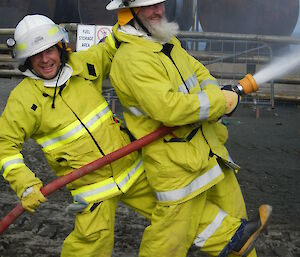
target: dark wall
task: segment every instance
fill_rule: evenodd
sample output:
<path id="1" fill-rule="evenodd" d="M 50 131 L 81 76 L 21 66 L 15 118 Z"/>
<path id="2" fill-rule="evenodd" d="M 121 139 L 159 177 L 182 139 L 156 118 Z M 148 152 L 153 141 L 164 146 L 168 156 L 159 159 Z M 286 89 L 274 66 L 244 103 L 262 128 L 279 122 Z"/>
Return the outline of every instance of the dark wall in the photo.
<path id="1" fill-rule="evenodd" d="M 166 14 L 170 20 L 176 20 L 179 24 L 181 30 L 188 30 L 195 24 L 200 22 L 204 31 L 242 33 L 282 35 L 291 35 L 296 25 L 299 13 L 299 0 L 197 0 L 198 7 L 197 18 L 193 10 L 194 0 L 168 0 L 166 3 Z M 113 25 L 116 21 L 116 12 L 107 11 L 105 7 L 110 0 L 24 0 L 20 1 L 14 0 L 0 0 L 0 27 L 15 27 L 18 21 L 23 18 L 26 14 L 43 14 L 48 16 L 58 23 L 77 23 L 94 24 Z"/>
<path id="2" fill-rule="evenodd" d="M 216 1 L 208 0 L 198 0 L 198 11 L 202 27 L 204 31 L 238 33 L 248 34 L 277 35 L 284 35 L 288 36 L 292 34 L 297 23 L 299 12 L 299 0 L 220 0 Z"/>

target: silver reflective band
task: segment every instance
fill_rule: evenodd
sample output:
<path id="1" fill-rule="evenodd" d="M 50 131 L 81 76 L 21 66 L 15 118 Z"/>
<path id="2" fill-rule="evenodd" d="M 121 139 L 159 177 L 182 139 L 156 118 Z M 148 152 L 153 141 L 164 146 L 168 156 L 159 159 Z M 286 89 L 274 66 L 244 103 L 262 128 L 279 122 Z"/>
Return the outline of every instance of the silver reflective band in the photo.
<path id="1" fill-rule="evenodd" d="M 205 243 L 216 231 L 221 225 L 224 219 L 228 214 L 221 209 L 220 209 L 217 215 L 213 221 L 198 235 L 194 241 L 194 244 L 198 247 L 202 247 Z"/>
<path id="2" fill-rule="evenodd" d="M 203 90 L 205 86 L 209 84 L 213 84 L 219 86 L 219 82 L 218 84 L 217 80 L 205 80 L 201 82 L 200 87 L 202 90 Z"/>
<path id="3" fill-rule="evenodd" d="M 185 84 L 181 84 L 178 89 L 178 92 L 183 92 L 181 93 L 187 94 L 189 89 L 189 91 L 193 88 L 198 85 L 198 81 L 196 76 L 194 73 L 192 76 L 185 81 Z"/>
<path id="4" fill-rule="evenodd" d="M 143 164 L 142 159 L 140 159 L 136 166 L 130 170 L 130 171 L 124 179 L 119 183 L 118 184 L 119 188 L 122 189 L 130 180 L 136 172 Z"/>
<path id="5" fill-rule="evenodd" d="M 103 200 L 126 192 L 144 170 L 143 165 L 142 159 L 138 158 L 135 162 L 122 173 L 116 180 L 112 176 L 104 180 L 97 182 L 93 184 L 83 186 L 77 189 L 71 190 L 71 193 L 75 202 L 79 198 L 84 200 L 88 202 Z"/>
<path id="6" fill-rule="evenodd" d="M 56 143 L 60 141 L 62 141 L 72 136 L 84 128 L 82 124 L 80 124 L 74 128 L 70 131 L 61 136 L 48 140 L 43 143 L 41 143 L 41 146 L 44 148 Z M 99 119 L 110 111 L 109 107 L 106 107 L 106 108 L 102 110 L 99 112 L 85 124 L 87 128 L 91 127 L 94 123 L 98 121 Z"/>
<path id="7" fill-rule="evenodd" d="M 8 161 L 4 163 L 1 169 L 1 173 L 3 174 L 7 167 L 9 167 L 11 165 L 20 163 L 18 164 L 24 164 L 24 160 L 22 158 L 18 158 L 16 159 L 15 159 Z"/>
<path id="8" fill-rule="evenodd" d="M 183 188 L 182 188 L 175 190 L 163 192 L 155 192 L 156 197 L 158 201 L 174 201 L 182 199 L 187 196 L 201 188 L 204 187 L 215 179 L 222 174 L 222 171 L 219 165 L 215 165 L 211 170 L 206 171 L 206 173 L 198 177 L 189 184 Z"/>
<path id="9" fill-rule="evenodd" d="M 74 196 L 72 197 L 80 197 L 84 199 L 87 197 L 88 197 L 99 194 L 100 193 L 107 191 L 111 190 L 109 189 L 117 188 L 117 184 L 113 181 L 113 182 L 104 186 L 102 186 L 98 188 L 84 192 L 81 193 Z"/>
<path id="10" fill-rule="evenodd" d="M 136 107 L 129 107 L 128 110 L 135 116 L 143 116 L 147 114 L 144 114 L 142 110 L 141 110 Z"/>
<path id="11" fill-rule="evenodd" d="M 200 106 L 199 119 L 199 121 L 206 120 L 208 119 L 209 115 L 210 104 L 209 101 L 208 97 L 205 92 L 199 92 L 198 95 L 199 102 Z"/>

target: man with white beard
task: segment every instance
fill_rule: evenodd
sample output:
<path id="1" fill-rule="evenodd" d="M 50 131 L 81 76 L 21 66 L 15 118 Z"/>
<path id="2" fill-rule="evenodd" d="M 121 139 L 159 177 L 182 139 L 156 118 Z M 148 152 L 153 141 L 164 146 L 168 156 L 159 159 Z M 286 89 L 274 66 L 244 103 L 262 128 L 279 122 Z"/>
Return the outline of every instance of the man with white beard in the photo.
<path id="1" fill-rule="evenodd" d="M 118 9 L 118 22 L 113 29 L 113 34 L 118 44 L 118 49 L 113 60 L 110 75 L 111 81 L 125 110 L 124 117 L 129 130 L 136 139 L 140 138 L 161 126 L 177 126 L 176 130 L 142 149 L 142 153 L 147 177 L 157 199 L 157 204 L 151 218 L 151 223 L 145 230 L 140 248 L 140 257 L 184 257 L 193 243 L 211 256 L 257 256 L 252 244 L 265 227 L 271 213 L 271 205 L 260 205 L 258 218 L 248 222 L 243 197 L 234 173 L 239 167 L 231 159 L 224 145 L 228 136 L 227 128 L 218 121 L 223 115 L 232 113 L 238 104 L 239 96 L 229 88 L 221 90 L 217 81 L 202 64 L 187 53 L 174 36 L 178 31 L 178 24 L 166 21 L 164 0 L 113 0 L 107 6 L 108 11 Z"/>

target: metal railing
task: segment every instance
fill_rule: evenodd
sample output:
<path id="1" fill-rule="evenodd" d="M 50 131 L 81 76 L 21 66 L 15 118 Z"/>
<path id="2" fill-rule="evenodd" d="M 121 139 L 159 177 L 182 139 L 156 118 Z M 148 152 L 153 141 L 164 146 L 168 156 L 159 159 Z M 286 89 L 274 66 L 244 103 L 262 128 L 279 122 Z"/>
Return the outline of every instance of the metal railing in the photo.
<path id="1" fill-rule="evenodd" d="M 181 31 L 178 36 L 183 46 L 189 53 L 202 62 L 221 83 L 235 83 L 247 73 L 254 73 L 258 67 L 269 63 L 273 56 L 271 44 L 292 45 L 300 45 L 300 38 L 287 37 L 283 36 L 277 36 L 221 33 L 207 32 L 193 32 Z M 16 67 L 16 62 L 11 56 L 11 51 L 3 41 L 0 45 L 0 77 L 9 77 L 22 76 L 22 73 Z M 300 76 L 289 76 L 268 83 L 270 92 L 260 98 L 260 91 L 256 96 L 258 103 L 263 103 L 262 99 L 266 98 L 270 98 L 270 103 L 274 108 L 274 101 L 275 97 L 274 90 L 274 83 L 293 84 L 291 85 L 300 84 Z M 63 24 L 69 32 L 70 42 L 72 50 L 76 48 L 77 24 Z M 0 29 L 0 35 L 9 37 L 13 35 L 14 29 L 7 28 L 5 29 Z"/>
<path id="2" fill-rule="evenodd" d="M 236 34 L 214 33 L 183 32 L 178 36 L 184 48 L 210 70 L 211 74 L 217 78 L 221 84 L 235 84 L 248 73 L 255 74 L 257 65 L 268 63 L 272 58 L 273 54 L 272 49 L 268 44 L 262 41 L 257 41 L 257 36 L 253 36 Z M 259 97 L 259 93 L 251 94 L 251 97 L 243 97 L 243 103 L 255 102 L 255 104 L 270 103 L 274 108 L 274 82 L 271 80 L 269 92 L 270 100 L 269 102 L 262 101 Z"/>
<path id="3" fill-rule="evenodd" d="M 212 74 L 222 82 L 236 83 L 240 79 L 247 73 L 254 73 L 258 70 L 272 61 L 275 54 L 273 50 L 283 49 L 288 47 L 300 45 L 300 38 L 281 36 L 258 35 L 244 34 L 216 33 L 212 32 L 181 32 L 178 37 L 186 49 L 198 60 L 208 67 Z M 300 85 L 300 74 L 293 74 L 295 75 L 286 76 L 282 78 L 260 85 L 260 91 L 255 95 L 254 102 L 259 104 L 264 103 L 266 99 L 270 99 L 270 104 L 274 107 L 275 94 L 274 83 L 289 85 Z M 295 91 L 295 97 L 286 96 L 286 100 L 300 100 L 300 86 Z M 249 99 L 243 98 L 247 101 Z"/>

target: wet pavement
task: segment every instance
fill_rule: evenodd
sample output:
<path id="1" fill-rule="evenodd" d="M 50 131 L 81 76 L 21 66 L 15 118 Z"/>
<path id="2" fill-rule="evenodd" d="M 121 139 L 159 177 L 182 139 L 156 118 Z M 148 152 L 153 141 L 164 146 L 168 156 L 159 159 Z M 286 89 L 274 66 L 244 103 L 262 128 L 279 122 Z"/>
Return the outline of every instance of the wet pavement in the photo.
<path id="1" fill-rule="evenodd" d="M 268 105 L 259 106 L 259 118 L 256 118 L 258 111 L 253 105 L 240 105 L 237 111 L 233 116 L 224 118 L 224 122 L 229 130 L 229 139 L 227 145 L 233 159 L 242 167 L 237 176 L 244 194 L 249 217 L 255 217 L 259 204 L 267 203 L 273 206 L 273 215 L 268 228 L 268 233 L 261 236 L 257 242 L 258 257 L 300 257 L 300 226 L 299 222 L 300 208 L 300 104 L 275 103 L 275 110 Z M 66 214 L 65 208 L 71 201 L 68 191 L 64 188 L 48 197 L 47 202 L 33 214 L 24 214 L 0 236 L 0 257 L 58 257 L 64 239 L 72 229 L 74 216 Z M 115 236 L 115 246 L 113 257 L 138 257 L 138 249 L 144 228 L 149 222 L 120 203 L 116 217 Z M 23 152 L 26 164 L 43 180 L 44 184 L 51 182 L 55 177 L 51 172 L 38 146 L 31 140 L 25 144 Z M 0 217 L 3 218 L 19 201 L 2 177 L 0 181 Z M 0 79 L 0 114 L 3 109 L 10 91 L 16 84 L 18 80 Z M 187 257 L 205 256 L 195 247 L 191 247 Z"/>

